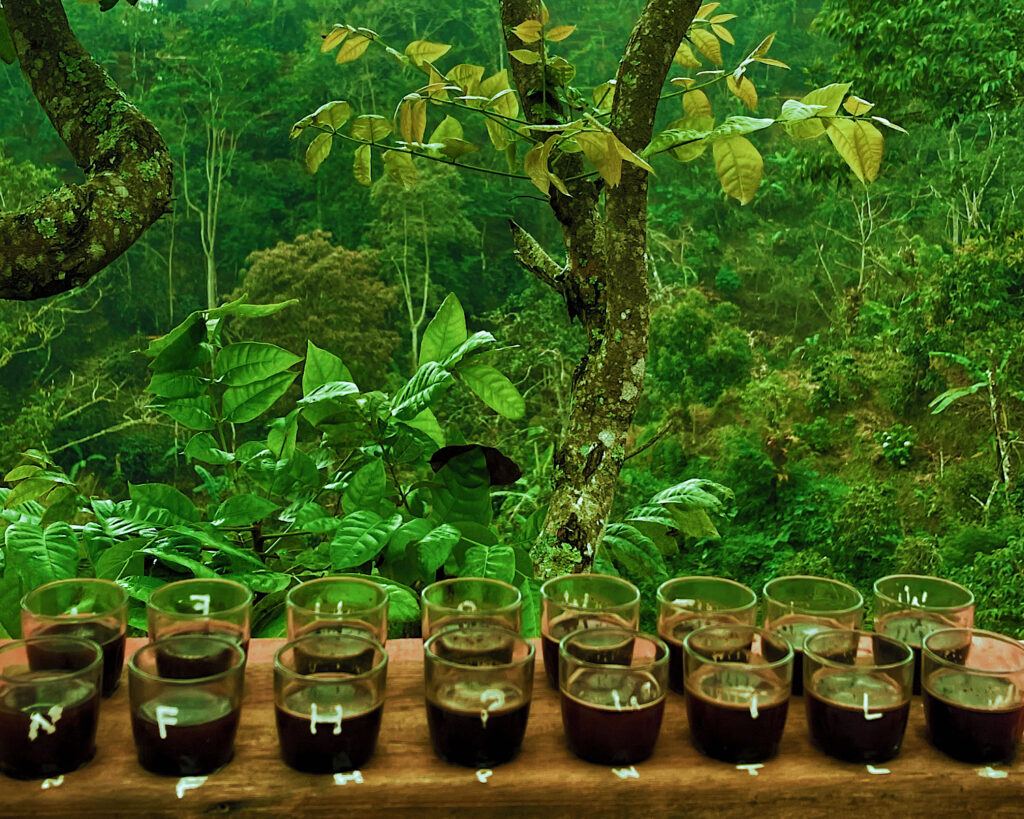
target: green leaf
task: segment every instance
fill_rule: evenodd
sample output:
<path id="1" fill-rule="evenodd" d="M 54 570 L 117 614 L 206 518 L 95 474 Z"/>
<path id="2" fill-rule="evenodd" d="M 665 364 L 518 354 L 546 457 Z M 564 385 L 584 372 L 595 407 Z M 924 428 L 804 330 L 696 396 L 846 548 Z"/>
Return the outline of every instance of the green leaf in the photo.
<path id="1" fill-rule="evenodd" d="M 184 453 L 188 458 L 205 463 L 217 465 L 225 465 L 234 461 L 233 455 L 218 448 L 218 444 L 213 435 L 207 432 L 199 432 L 191 438 L 185 447 Z"/>
<path id="2" fill-rule="evenodd" d="M 169 399 L 153 403 L 150 407 L 167 415 L 186 427 L 195 431 L 202 431 L 214 429 L 215 425 L 212 414 L 211 399 L 207 394 L 193 398 Z"/>
<path id="3" fill-rule="evenodd" d="M 464 310 L 455 293 L 449 293 L 435 315 L 429 323 L 422 337 L 418 363 L 420 367 L 431 361 L 441 362 L 468 339 Z"/>
<path id="4" fill-rule="evenodd" d="M 307 348 L 306 361 L 302 377 L 302 387 L 303 395 L 307 395 L 316 388 L 332 382 L 352 382 L 351 373 L 338 356 L 326 350 L 319 348 L 312 341 L 307 341 Z"/>
<path id="5" fill-rule="evenodd" d="M 329 154 L 332 147 L 333 138 L 332 134 L 326 133 L 320 133 L 312 140 L 307 148 L 305 155 L 305 165 L 308 173 L 315 174 Z"/>
<path id="6" fill-rule="evenodd" d="M 207 317 L 213 319 L 231 315 L 246 318 L 257 318 L 264 317 L 278 313 L 288 307 L 299 303 L 299 299 L 295 298 L 276 303 L 258 305 L 246 303 L 247 294 L 243 294 L 240 298 L 207 311 Z"/>
<path id="7" fill-rule="evenodd" d="M 761 155 L 750 141 L 740 135 L 714 141 L 713 149 L 716 171 L 724 192 L 744 205 L 752 201 L 762 181 L 764 164 Z"/>
<path id="8" fill-rule="evenodd" d="M 835 83 L 811 91 L 799 101 L 806 105 L 819 105 L 823 108 L 815 116 L 824 117 L 834 117 L 838 112 L 839 107 L 851 88 L 852 83 Z"/>
<path id="9" fill-rule="evenodd" d="M 314 124 L 324 125 L 331 128 L 336 131 L 351 117 L 352 107 L 348 102 L 335 100 L 324 104 L 312 114 Z"/>
<path id="10" fill-rule="evenodd" d="M 533 65 L 540 62 L 540 55 L 538 52 L 526 49 L 517 49 L 508 52 L 509 56 L 524 64 Z"/>
<path id="11" fill-rule="evenodd" d="M 4 476 L 3 480 L 10 483 L 35 475 L 43 470 L 42 466 L 35 464 L 23 464 L 12 469 Z"/>
<path id="12" fill-rule="evenodd" d="M 230 387 L 224 392 L 223 403 L 224 420 L 233 423 L 245 423 L 253 420 L 271 407 L 289 388 L 297 374 L 289 372 L 283 372 L 258 382 L 238 387 Z"/>
<path id="13" fill-rule="evenodd" d="M 181 371 L 171 371 L 153 374 L 147 389 L 159 398 L 181 398 L 194 397 L 202 395 L 209 380 L 204 378 L 195 370 L 185 370 Z"/>
<path id="14" fill-rule="evenodd" d="M 49 477 L 34 477 L 22 481 L 15 486 L 5 498 L 4 507 L 10 509 L 28 502 L 38 500 L 54 490 L 59 484 Z"/>
<path id="15" fill-rule="evenodd" d="M 419 173 L 410 154 L 403 151 L 388 150 L 382 156 L 386 173 L 394 180 L 407 189 L 415 187 L 419 179 Z"/>
<path id="16" fill-rule="evenodd" d="M 210 353 L 201 346 L 205 339 L 206 326 L 201 313 L 193 312 L 184 321 L 164 336 L 151 342 L 144 354 L 153 359 L 149 366 L 154 373 L 173 371 L 188 370 L 208 360 Z"/>
<path id="17" fill-rule="evenodd" d="M 512 546 L 503 544 L 472 546 L 467 552 L 459 577 L 482 577 L 495 579 L 510 583 L 515 577 L 515 556 Z"/>
<path id="18" fill-rule="evenodd" d="M 945 410 L 953 403 L 959 399 L 976 393 L 988 384 L 985 382 L 978 382 L 970 386 L 953 388 L 939 395 L 929 403 L 933 415 L 941 413 Z"/>
<path id="19" fill-rule="evenodd" d="M 478 331 L 452 351 L 441 363 L 445 368 L 450 369 L 459 363 L 466 356 L 484 349 L 492 347 L 496 344 L 496 340 L 490 332 L 482 331 Z"/>
<path id="20" fill-rule="evenodd" d="M 725 501 L 731 501 L 734 493 L 727 487 L 717 483 L 703 479 L 693 478 L 682 482 L 660 492 L 650 500 L 655 504 L 678 504 L 706 509 L 719 514 L 725 510 Z"/>
<path id="21" fill-rule="evenodd" d="M 129 597 L 142 603 L 147 603 L 153 592 L 167 583 L 165 579 L 138 575 L 134 575 L 118 579 L 117 583 L 127 591 Z"/>
<path id="22" fill-rule="evenodd" d="M 710 138 L 714 140 L 723 139 L 743 135 L 767 128 L 774 124 L 775 120 L 771 118 L 756 118 L 744 116 L 731 116 L 713 130 Z"/>
<path id="23" fill-rule="evenodd" d="M 408 420 L 418 415 L 449 387 L 453 379 L 451 374 L 435 361 L 429 361 L 419 367 L 416 373 L 399 391 L 392 400 L 391 414 L 399 420 Z"/>
<path id="24" fill-rule="evenodd" d="M 428 143 L 442 143 L 447 139 L 457 139 L 462 140 L 464 136 L 463 128 L 460 122 L 450 115 L 446 115 L 444 118 L 432 132 L 429 137 Z"/>
<path id="25" fill-rule="evenodd" d="M 399 422 L 405 425 L 421 432 L 428 436 L 438 448 L 444 447 L 446 443 L 445 435 L 440 425 L 432 411 L 428 407 L 412 418 Z"/>
<path id="26" fill-rule="evenodd" d="M 539 586 L 539 582 L 532 578 L 522 577 L 517 587 L 522 595 L 522 634 L 528 638 L 539 637 L 541 633 L 541 608 Z"/>
<path id="27" fill-rule="evenodd" d="M 635 527 L 625 524 L 618 523 L 606 525 L 602 544 L 611 558 L 628 576 L 643 579 L 658 578 L 668 575 L 662 554 L 654 542 Z"/>
<path id="28" fill-rule="evenodd" d="M 392 131 L 392 125 L 388 119 L 378 115 L 364 115 L 355 119 L 350 127 L 350 136 L 355 139 L 369 143 L 378 143 Z"/>
<path id="29" fill-rule="evenodd" d="M 372 575 L 370 579 L 382 586 L 389 594 L 388 617 L 389 621 L 400 623 L 416 622 L 420 620 L 421 614 L 418 595 L 410 588 L 393 580 L 376 575 Z"/>
<path id="30" fill-rule="evenodd" d="M 490 523 L 493 515 L 490 492 L 490 480 L 484 449 L 475 447 L 470 451 L 452 458 L 437 473 L 436 482 L 432 489 L 432 506 L 431 519 L 439 523 L 451 523 L 457 525 L 461 521 L 470 521 L 486 526 Z"/>
<path id="31" fill-rule="evenodd" d="M 522 418 L 525 414 L 525 402 L 518 390 L 507 377 L 491 366 L 482 364 L 463 364 L 457 370 L 457 375 L 484 403 L 500 415 L 514 420 Z"/>
<path id="32" fill-rule="evenodd" d="M 15 49 L 4 15 L 0 12 L 0 60 L 9 65 L 14 63 L 17 59 L 17 55 Z"/>
<path id="33" fill-rule="evenodd" d="M 267 447 L 277 460 L 288 460 L 292 458 L 295 451 L 298 429 L 298 415 L 302 408 L 295 408 L 286 416 L 273 419 L 269 424 L 267 438 Z"/>
<path id="34" fill-rule="evenodd" d="M 400 514 L 386 520 L 370 510 L 359 510 L 344 517 L 336 531 L 329 547 L 332 564 L 332 569 L 336 572 L 357 567 L 375 558 L 383 549 L 391 535 L 403 523 Z"/>
<path id="35" fill-rule="evenodd" d="M 248 526 L 267 517 L 279 509 L 280 505 L 260 496 L 253 494 L 239 494 L 229 498 L 220 505 L 214 514 L 211 523 L 215 526 Z"/>
<path id="36" fill-rule="evenodd" d="M 359 393 L 359 388 L 353 383 L 349 381 L 331 381 L 316 387 L 296 403 L 310 405 L 328 401 L 336 401 L 341 398 Z"/>
<path id="37" fill-rule="evenodd" d="M 372 183 L 372 150 L 369 144 L 359 145 L 355 150 L 353 161 L 353 173 L 356 183 L 365 187 L 369 187 Z"/>
<path id="38" fill-rule="evenodd" d="M 194 577 L 207 578 L 212 578 L 217 576 L 213 570 L 196 560 L 179 553 L 155 546 L 151 546 L 140 550 L 141 553 L 160 560 L 167 564 L 185 569 L 191 572 Z"/>
<path id="39" fill-rule="evenodd" d="M 350 514 L 358 510 L 375 509 L 383 500 L 386 487 L 386 476 L 382 459 L 376 458 L 367 463 L 354 473 L 344 491 L 342 501 L 344 511 Z"/>
<path id="40" fill-rule="evenodd" d="M 802 121 L 816 116 L 821 111 L 825 109 L 825 105 L 810 105 L 797 100 L 791 100 L 784 101 L 782 106 L 781 113 L 779 117 L 779 121 L 784 123 Z"/>
<path id="41" fill-rule="evenodd" d="M 173 524 L 198 522 L 200 518 L 199 512 L 193 503 L 181 492 L 170 485 L 158 483 L 129 485 L 129 496 L 137 508 L 145 514 L 149 509 L 161 514 L 154 518 L 146 517 L 156 522 L 173 521 Z"/>
<path id="42" fill-rule="evenodd" d="M 33 589 L 51 581 L 72 578 L 77 575 L 79 556 L 78 541 L 72 528 L 68 523 L 60 522 L 52 524 L 44 530 L 41 526 L 23 521 L 11 523 L 4 532 L 5 553 L 9 568 L 16 572 L 26 589 Z"/>
<path id="43" fill-rule="evenodd" d="M 230 386 L 246 386 L 266 379 L 271 376 L 284 371 L 302 360 L 302 358 L 276 345 L 257 342 L 242 342 L 227 345 L 218 353 L 214 366 L 214 375 L 220 383 Z"/>
<path id="44" fill-rule="evenodd" d="M 876 179 L 880 170 L 884 143 L 884 138 L 875 126 L 866 121 L 841 118 L 834 118 L 827 123 L 826 133 L 836 150 L 863 184 L 868 184 Z"/>
<path id="45" fill-rule="evenodd" d="M 449 524 L 444 524 L 435 528 L 418 541 L 417 548 L 417 562 L 421 575 L 425 578 L 432 579 L 437 571 L 445 562 L 455 546 L 461 538 L 459 530 Z"/>
<path id="46" fill-rule="evenodd" d="M 233 580 L 249 588 L 259 594 L 271 594 L 284 591 L 288 588 L 292 580 L 292 575 L 266 570 L 256 570 L 254 571 L 221 575 L 224 579 Z"/>
<path id="47" fill-rule="evenodd" d="M 138 564 L 137 569 L 140 573 L 143 569 L 142 559 L 138 558 L 139 550 L 144 547 L 146 542 L 144 538 L 131 538 L 131 539 L 114 543 L 100 554 L 95 563 L 95 571 L 97 577 L 110 580 L 116 580 L 129 571 L 129 567 L 134 561 Z"/>

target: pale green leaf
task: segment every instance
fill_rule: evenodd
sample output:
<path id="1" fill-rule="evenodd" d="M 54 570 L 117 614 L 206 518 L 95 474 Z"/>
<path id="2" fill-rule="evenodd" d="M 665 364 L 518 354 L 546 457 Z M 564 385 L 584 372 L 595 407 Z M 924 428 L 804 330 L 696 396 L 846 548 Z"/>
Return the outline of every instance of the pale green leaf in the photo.
<path id="1" fill-rule="evenodd" d="M 449 293 L 423 333 L 420 348 L 418 365 L 422 367 L 426 363 L 432 361 L 442 361 L 468 339 L 464 309 L 455 293 Z"/>
<path id="2" fill-rule="evenodd" d="M 332 145 L 332 135 L 327 133 L 321 133 L 315 137 L 307 148 L 305 155 L 305 164 L 307 171 L 311 174 L 315 174 L 323 162 L 330 153 Z"/>
<path id="3" fill-rule="evenodd" d="M 483 364 L 463 364 L 457 370 L 457 374 L 476 395 L 493 410 L 503 416 L 515 420 L 522 418 L 525 414 L 525 402 L 518 390 L 507 377 L 491 366 Z"/>
<path id="4" fill-rule="evenodd" d="M 741 204 L 746 204 L 752 200 L 763 179 L 763 159 L 755 147 L 744 136 L 732 136 L 716 141 L 713 146 L 716 171 L 724 192 L 728 195 L 739 200 Z"/>
<path id="5" fill-rule="evenodd" d="M 302 381 L 303 396 L 307 395 L 315 389 L 331 382 L 351 382 L 352 378 L 350 371 L 338 356 L 317 346 L 311 341 L 307 341 L 306 363 L 303 370 Z"/>

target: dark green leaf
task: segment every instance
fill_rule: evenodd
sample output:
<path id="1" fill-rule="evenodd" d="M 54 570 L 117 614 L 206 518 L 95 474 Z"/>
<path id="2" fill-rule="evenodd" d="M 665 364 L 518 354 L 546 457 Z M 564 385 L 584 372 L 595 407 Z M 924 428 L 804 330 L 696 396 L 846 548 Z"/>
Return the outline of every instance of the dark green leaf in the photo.
<path id="1" fill-rule="evenodd" d="M 395 396 L 392 402 L 392 413 L 398 420 L 408 420 L 417 416 L 447 389 L 452 382 L 452 375 L 437 362 L 429 361 L 422 365 L 412 377 Z"/>
<path id="2" fill-rule="evenodd" d="M 385 546 L 392 533 L 402 524 L 401 515 L 396 515 L 386 521 L 375 513 L 368 510 L 359 510 L 343 518 L 330 544 L 330 551 L 333 570 L 337 572 L 357 567 L 375 558 Z"/>
<path id="3" fill-rule="evenodd" d="M 229 386 L 248 386 L 264 381 L 270 377 L 282 372 L 302 360 L 302 358 L 276 345 L 256 342 L 239 342 L 227 346 L 220 351 L 215 361 L 214 374 L 218 381 Z"/>
<path id="4" fill-rule="evenodd" d="M 349 514 L 361 509 L 375 509 L 383 499 L 386 488 L 386 478 L 383 460 L 374 459 L 363 466 L 353 474 L 344 491 L 342 502 L 344 511 Z"/>
<path id="5" fill-rule="evenodd" d="M 246 423 L 255 419 L 272 406 L 289 388 L 297 374 L 289 372 L 283 372 L 258 382 L 236 387 L 230 387 L 224 392 L 223 402 L 224 420 L 233 423 Z"/>
<path id="6" fill-rule="evenodd" d="M 465 454 L 451 459 L 437 474 L 435 485 L 432 489 L 432 519 L 439 523 L 451 523 L 457 525 L 459 521 L 471 521 L 485 526 L 489 524 L 492 518 L 489 475 L 485 455 L 481 449 L 475 448 Z"/>
<path id="7" fill-rule="evenodd" d="M 4 542 L 8 567 L 17 573 L 26 589 L 32 589 L 51 581 L 72 578 L 77 575 L 79 556 L 78 541 L 70 525 L 62 522 L 52 524 L 45 530 L 40 526 L 25 522 L 14 522 L 4 532 Z"/>
<path id="8" fill-rule="evenodd" d="M 318 347 L 310 341 L 307 341 L 307 350 L 306 361 L 302 377 L 302 387 L 303 395 L 308 395 L 316 388 L 334 382 L 352 382 L 352 374 L 339 357 Z"/>
<path id="9" fill-rule="evenodd" d="M 213 436 L 207 432 L 200 432 L 193 436 L 184 449 L 184 453 L 188 458 L 210 464 L 223 465 L 233 462 L 234 457 L 231 453 L 221 450 Z"/>
<path id="10" fill-rule="evenodd" d="M 417 545 L 417 558 L 419 571 L 424 578 L 432 579 L 439 568 L 444 565 L 454 546 L 462 538 L 459 530 L 450 525 L 446 524 L 435 528 L 423 537 L 422 537 Z"/>
<path id="11" fill-rule="evenodd" d="M 212 524 L 216 526 L 246 526 L 264 519 L 279 509 L 279 505 L 260 496 L 253 494 L 239 494 L 229 498 L 220 505 L 213 517 Z"/>
<path id="12" fill-rule="evenodd" d="M 129 496 L 139 509 L 153 509 L 167 513 L 159 518 L 153 518 L 155 522 L 171 519 L 175 523 L 190 523 L 197 522 L 200 518 L 199 512 L 191 501 L 181 492 L 175 488 L 166 484 L 150 483 L 129 485 Z"/>
<path id="13" fill-rule="evenodd" d="M 473 546 L 468 550 L 460 573 L 461 577 L 485 577 L 510 582 L 515 578 L 515 556 L 511 546 L 504 544 Z"/>
<path id="14" fill-rule="evenodd" d="M 164 413 L 191 430 L 202 431 L 213 429 L 215 425 L 213 419 L 211 402 L 208 394 L 192 398 L 167 399 L 152 403 L 152 408 Z"/>
<path id="15" fill-rule="evenodd" d="M 525 402 L 518 390 L 507 377 L 491 366 L 483 364 L 464 364 L 457 369 L 457 374 L 476 395 L 488 406 L 500 415 L 514 420 L 522 418 L 525 414 Z"/>
<path id="16" fill-rule="evenodd" d="M 466 341 L 468 336 L 463 308 L 454 293 L 449 293 L 424 332 L 420 348 L 419 363 L 420 367 L 429 362 L 440 362 L 450 354 L 461 344 Z"/>

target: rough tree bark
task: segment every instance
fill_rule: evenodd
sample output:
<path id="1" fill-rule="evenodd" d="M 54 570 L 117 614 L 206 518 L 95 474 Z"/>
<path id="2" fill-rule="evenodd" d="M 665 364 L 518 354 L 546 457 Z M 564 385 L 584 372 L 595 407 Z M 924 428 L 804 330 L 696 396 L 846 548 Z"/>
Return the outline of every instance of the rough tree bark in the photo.
<path id="1" fill-rule="evenodd" d="M 570 418 L 554 458 L 555 485 L 539 541 L 532 554 L 538 576 L 591 569 L 608 517 L 625 453 L 626 439 L 642 390 L 648 348 L 650 303 L 646 257 L 647 172 L 626 162 L 619 186 L 605 189 L 590 178 L 567 181 L 568 197 L 551 188 L 550 205 L 561 226 L 569 263 L 562 269 L 521 227 L 511 226 L 519 263 L 563 296 L 571 317 L 579 317 L 587 334 L 587 349 L 573 379 Z M 629 148 L 638 152 L 650 142 L 660 94 L 674 55 L 700 5 L 699 0 L 648 0 L 629 38 L 618 71 L 610 129 Z M 542 63 L 530 65 L 511 59 L 512 72 L 527 121 L 537 124 L 556 122 L 562 105 L 542 80 Z M 534 0 L 499 0 L 507 50 L 540 48 L 540 44 L 524 44 L 510 29 L 528 19 L 540 19 L 539 3 Z M 566 181 L 584 172 L 579 155 L 561 157 L 556 172 Z"/>
<path id="2" fill-rule="evenodd" d="M 0 299 L 28 300 L 52 295 L 85 283 L 129 248 L 170 207 L 173 173 L 171 155 L 156 128 L 128 100 L 105 71 L 90 56 L 72 32 L 60 0 L 4 0 L 0 12 L 5 16 L 23 76 L 86 178 L 82 185 L 65 185 L 22 212 L 0 214 Z"/>

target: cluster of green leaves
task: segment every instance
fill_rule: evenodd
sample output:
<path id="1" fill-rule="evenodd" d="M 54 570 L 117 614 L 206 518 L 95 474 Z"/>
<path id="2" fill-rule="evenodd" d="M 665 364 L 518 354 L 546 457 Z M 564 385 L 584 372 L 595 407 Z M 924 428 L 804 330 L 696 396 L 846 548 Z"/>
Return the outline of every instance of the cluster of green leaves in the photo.
<path id="1" fill-rule="evenodd" d="M 462 444 L 451 446 L 431 407 L 457 381 L 497 412 L 516 419 L 524 414 L 524 401 L 515 386 L 487 360 L 498 348 L 490 332 L 468 333 L 462 305 L 450 294 L 425 331 L 417 372 L 396 393 L 362 392 L 341 359 L 309 342 L 305 359 L 273 344 L 224 340 L 228 317 L 255 318 L 287 309 L 292 304 L 252 305 L 240 299 L 215 309 L 197 312 L 148 347 L 152 406 L 191 432 L 183 450 L 200 481 L 191 498 L 174 485 L 151 483 L 130 486 L 129 498 L 119 502 L 90 498 L 42 452 L 32 452 L 4 478 L 14 488 L 2 490 L 3 578 L 0 588 L 0 622 L 8 633 L 17 633 L 17 601 L 23 592 L 46 581 L 86 574 L 117 580 L 141 604 L 160 584 L 181 576 L 229 576 L 259 592 L 253 634 L 272 637 L 283 629 L 283 594 L 295 581 L 330 573 L 358 572 L 372 575 L 390 591 L 392 618 L 400 626 L 418 621 L 417 589 L 441 576 L 484 576 L 516 583 L 533 604 L 532 567 L 524 549 L 500 542 L 493 526 L 491 484 L 516 480 L 519 471 L 494 449 Z M 301 397 L 291 402 L 287 396 L 302 362 Z M 145 624 L 137 606 L 132 625 Z"/>
<path id="2" fill-rule="evenodd" d="M 722 42 L 735 42 L 726 25 L 737 15 L 716 13 L 720 2 L 701 6 L 676 54 L 674 62 L 686 68 L 704 68 L 696 53 L 716 67 L 668 81 L 682 90 L 667 92 L 663 98 L 681 97 L 683 116 L 672 121 L 638 154 L 622 143 L 607 125 L 615 96 L 615 80 L 597 84 L 589 96 L 572 84 L 577 70 L 565 57 L 551 55 L 548 48 L 572 35 L 577 26 L 549 26 L 550 16 L 542 3 L 539 18 L 525 20 L 510 30 L 525 48 L 510 50 L 511 59 L 539 67 L 544 96 L 558 101 L 549 105 L 544 125 L 531 124 L 520 117 L 521 103 L 505 69 L 487 77 L 484 66 L 462 63 L 442 71 L 437 62 L 451 51 L 451 45 L 415 39 L 400 52 L 373 30 L 339 23 L 323 36 L 321 51 L 339 50 L 335 61 L 342 65 L 357 60 L 375 43 L 402 66 L 425 72 L 428 82 L 403 96 L 391 118 L 375 113 L 356 116 L 349 101 L 332 100 L 296 122 L 290 133 L 294 140 L 310 129 L 318 132 L 306 149 L 305 163 L 314 174 L 329 154 L 336 138 L 355 144 L 353 178 L 363 186 L 373 181 L 372 150 L 379 149 L 385 172 L 409 188 L 417 183 L 416 157 L 494 173 L 493 169 L 466 164 L 462 158 L 481 149 L 466 137 L 464 123 L 455 115 L 465 112 L 481 116 L 493 149 L 506 156 L 509 176 L 527 179 L 546 196 L 552 187 L 567 195 L 565 181 L 555 172 L 560 155 L 581 153 L 591 171 L 612 188 L 620 182 L 623 161 L 652 172 L 650 159 L 664 153 L 683 163 L 696 159 L 711 146 L 717 174 L 725 193 L 745 204 L 751 201 L 762 182 L 764 165 L 761 155 L 745 135 L 779 124 L 796 140 L 813 140 L 825 135 L 861 182 L 872 182 L 879 173 L 884 139 L 874 122 L 903 131 L 885 118 L 870 113 L 874 105 L 850 94 L 851 83 L 831 84 L 784 103 L 778 117 L 729 116 L 718 124 L 705 88 L 720 83 L 753 112 L 759 97 L 748 72 L 754 65 L 789 67 L 768 55 L 776 35 L 767 36 L 729 71 L 723 69 Z M 441 107 L 445 114 L 427 137 L 428 111 Z M 517 146 L 527 146 L 520 162 Z"/>

